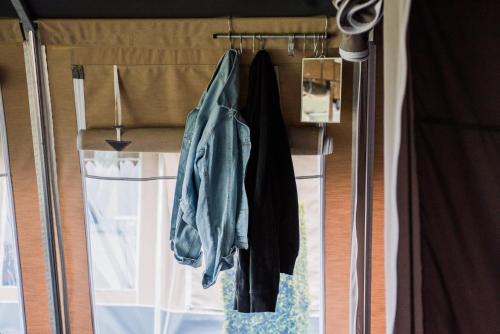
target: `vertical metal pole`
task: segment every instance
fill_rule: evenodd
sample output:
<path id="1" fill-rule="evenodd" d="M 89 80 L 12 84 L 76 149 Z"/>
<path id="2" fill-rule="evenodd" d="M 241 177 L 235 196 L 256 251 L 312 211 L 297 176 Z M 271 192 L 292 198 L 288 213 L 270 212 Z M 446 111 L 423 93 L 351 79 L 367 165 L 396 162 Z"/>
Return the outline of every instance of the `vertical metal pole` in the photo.
<path id="1" fill-rule="evenodd" d="M 364 288 L 365 312 L 365 333 L 370 333 L 371 319 L 371 278 L 372 232 L 373 210 L 373 176 L 375 148 L 375 101 L 376 79 L 376 48 L 374 43 L 370 41 L 369 48 L 369 55 L 367 67 L 366 108 L 366 125 L 365 178 L 365 212 L 364 237 L 365 247 L 364 266 L 365 284 Z"/>
<path id="2" fill-rule="evenodd" d="M 325 174 L 325 151 L 322 146 L 322 151 L 320 157 L 320 225 L 321 236 L 320 243 L 320 247 L 321 251 L 320 258 L 321 272 L 320 317 L 320 329 L 319 333 L 324 334 L 327 332 L 325 330 L 326 326 L 326 313 L 326 279 L 325 272 L 326 274 L 325 265 L 325 204 Z M 321 123 L 320 125 L 323 131 L 322 136 L 323 142 L 323 146 L 325 143 L 326 131 L 326 127 L 324 123 Z"/>
<path id="3" fill-rule="evenodd" d="M 47 97 L 48 91 L 44 84 L 49 84 L 44 74 L 42 49 L 34 30 L 28 30 L 24 44 L 31 122 L 40 208 L 42 227 L 42 237 L 44 244 L 44 252 L 46 263 L 49 294 L 49 305 L 52 313 L 51 326 L 53 333 L 69 333 L 69 320 L 66 312 L 67 308 L 66 287 L 64 275 L 64 260 L 62 248 L 62 239 L 57 196 L 57 185 L 54 161 L 54 155 L 52 143 L 52 130 L 50 110 L 50 102 Z"/>
<path id="4" fill-rule="evenodd" d="M 375 111 L 375 45 L 370 41 L 368 60 L 354 64 L 353 116 L 352 133 L 352 184 L 353 190 L 351 270 L 350 305 L 350 334 L 370 334 L 371 300 L 371 246 L 373 171 L 374 149 Z"/>

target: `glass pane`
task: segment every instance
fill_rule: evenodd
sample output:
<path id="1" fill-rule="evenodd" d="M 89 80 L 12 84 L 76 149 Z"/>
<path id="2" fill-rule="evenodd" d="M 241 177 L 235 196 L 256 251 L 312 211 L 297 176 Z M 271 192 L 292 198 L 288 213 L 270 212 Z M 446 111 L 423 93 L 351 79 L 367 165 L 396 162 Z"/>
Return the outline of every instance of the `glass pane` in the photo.
<path id="1" fill-rule="evenodd" d="M 24 320 L 21 294 L 21 283 L 19 271 L 19 262 L 15 223 L 13 211 L 10 178 L 7 174 L 8 170 L 7 165 L 7 151 L 4 146 L 6 145 L 5 138 L 5 127 L 4 123 L 1 96 L 0 94 L 0 333 L 24 333 Z"/>
<path id="2" fill-rule="evenodd" d="M 0 176 L 6 176 L 7 173 L 5 159 L 8 159 L 8 154 L 6 148 L 4 147 L 5 145 L 3 137 L 0 137 Z M 2 131 L 2 136 L 5 136 L 5 129 L 3 123 L 0 119 L 0 124 L 1 128 L 0 131 Z M 1 108 L 3 107 L 0 105 L 0 112 L 2 112 Z M 1 104 L 1 96 L 0 98 L 0 102 Z M 0 117 L 3 117 L 3 113 L 1 116 Z"/>
<path id="3" fill-rule="evenodd" d="M 205 290 L 201 285 L 203 268 L 196 269 L 178 264 L 171 253 L 168 239 L 175 184 L 179 154 L 102 154 L 98 152 L 85 152 L 82 156 L 87 176 L 85 180 L 87 213 L 86 217 L 91 255 L 92 281 L 95 320 L 98 333 L 152 333 L 156 334 L 197 333 L 319 333 L 321 289 L 321 239 L 319 157 L 312 156 L 294 157 L 299 196 L 301 231 L 301 248 L 294 276 L 283 275 L 280 290 L 278 311 L 273 314 L 240 314 L 231 310 L 234 291 L 234 270 L 224 272 L 214 286 Z"/>
<path id="4" fill-rule="evenodd" d="M 277 306 L 275 313 L 257 313 L 251 314 L 239 313 L 232 310 L 234 290 L 234 271 L 227 271 L 223 279 L 226 316 L 224 325 L 225 333 L 263 334 L 268 333 L 308 333 L 312 334 L 320 333 L 321 297 L 322 276 L 321 261 L 322 245 L 321 238 L 322 234 L 320 204 L 321 200 L 320 187 L 321 178 L 318 177 L 320 173 L 320 160 L 318 156 L 294 156 L 293 160 L 297 186 L 299 205 L 300 239 L 300 250 L 295 266 L 293 276 L 282 274 L 280 281 L 280 290 Z"/>

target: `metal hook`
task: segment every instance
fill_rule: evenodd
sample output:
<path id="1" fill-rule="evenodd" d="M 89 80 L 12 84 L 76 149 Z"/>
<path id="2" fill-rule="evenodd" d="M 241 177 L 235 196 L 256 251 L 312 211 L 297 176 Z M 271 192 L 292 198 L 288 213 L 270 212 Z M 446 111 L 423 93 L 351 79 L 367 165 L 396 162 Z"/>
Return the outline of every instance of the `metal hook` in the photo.
<path id="1" fill-rule="evenodd" d="M 325 29 L 322 40 L 321 51 L 321 57 L 326 57 L 327 49 L 327 47 L 325 52 L 325 45 L 328 34 L 328 16 L 326 16 L 325 19 Z"/>
<path id="2" fill-rule="evenodd" d="M 316 34 L 316 46 L 317 46 L 316 48 L 315 57 L 319 57 L 320 55 L 320 34 L 318 34 L 320 33 Z"/>
<path id="3" fill-rule="evenodd" d="M 324 57 L 325 56 L 324 52 L 324 48 L 325 40 L 324 36 L 321 36 L 321 52 L 320 57 Z"/>
<path id="4" fill-rule="evenodd" d="M 239 54 L 241 55 L 243 54 L 242 39 L 242 34 L 240 34 L 239 37 L 239 45 L 240 43 Z"/>
<path id="5" fill-rule="evenodd" d="M 303 35 L 303 45 L 302 54 L 303 52 L 302 56 L 305 57 L 306 49 L 307 38 L 305 32 Z"/>
<path id="6" fill-rule="evenodd" d="M 232 19 L 230 15 L 228 18 L 228 37 L 230 45 L 230 49 L 233 49 L 233 45 L 232 32 Z"/>
<path id="7" fill-rule="evenodd" d="M 317 57 L 318 55 L 318 44 L 319 38 L 317 38 L 317 34 L 315 32 L 313 35 L 313 51 L 314 57 Z"/>
<path id="8" fill-rule="evenodd" d="M 293 56 L 294 54 L 295 42 L 295 38 L 294 34 L 290 34 L 288 38 L 288 56 Z"/>
<path id="9" fill-rule="evenodd" d="M 255 32 L 252 37 L 252 55 L 255 55 Z"/>
<path id="10" fill-rule="evenodd" d="M 265 42 L 263 41 L 262 36 L 263 35 L 259 34 L 259 38 L 260 48 L 262 50 L 264 50 L 265 46 Z"/>

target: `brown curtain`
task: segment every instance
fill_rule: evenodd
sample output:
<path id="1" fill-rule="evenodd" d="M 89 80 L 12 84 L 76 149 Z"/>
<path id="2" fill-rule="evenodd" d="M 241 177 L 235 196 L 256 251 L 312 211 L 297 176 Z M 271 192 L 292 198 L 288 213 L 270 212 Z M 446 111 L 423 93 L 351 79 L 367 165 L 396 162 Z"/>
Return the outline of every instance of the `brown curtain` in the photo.
<path id="1" fill-rule="evenodd" d="M 414 104 L 411 68 L 408 71 L 407 88 L 404 102 L 402 106 L 401 137 L 398 168 L 397 191 L 397 198 L 399 225 L 399 235 L 397 265 L 397 298 L 394 328 L 394 333 L 423 334 L 422 312 L 421 279 L 420 229 L 418 181 L 416 168 Z"/>
<path id="2" fill-rule="evenodd" d="M 498 17 L 500 7 L 497 1 L 484 1 L 477 5 L 464 1 L 441 1 L 430 3 L 419 0 L 414 0 L 411 7 L 408 41 L 411 80 L 407 90 L 406 122 L 402 125 L 406 133 L 406 143 L 400 163 L 400 218 L 403 222 L 400 237 L 401 244 L 398 263 L 398 282 L 405 291 L 400 293 L 398 285 L 398 330 L 402 333 L 497 333 L 500 326 L 500 268 L 498 264 L 500 249 L 500 121 L 498 88 L 500 84 L 500 48 L 498 44 Z M 421 297 L 422 313 L 417 309 Z"/>

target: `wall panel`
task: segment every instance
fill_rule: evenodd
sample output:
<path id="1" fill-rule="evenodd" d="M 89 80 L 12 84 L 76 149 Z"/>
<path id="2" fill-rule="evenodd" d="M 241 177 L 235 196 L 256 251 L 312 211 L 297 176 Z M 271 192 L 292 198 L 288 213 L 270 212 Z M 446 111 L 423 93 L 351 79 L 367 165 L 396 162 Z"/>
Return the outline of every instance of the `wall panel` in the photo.
<path id="1" fill-rule="evenodd" d="M 31 333 L 50 334 L 50 325 L 48 295 L 46 280 L 42 233 L 33 149 L 25 67 L 22 43 L 22 38 L 18 22 L 14 20 L 0 20 L 0 84 L 2 88 L 9 152 L 18 240 L 20 257 L 23 293 L 27 331 Z"/>

